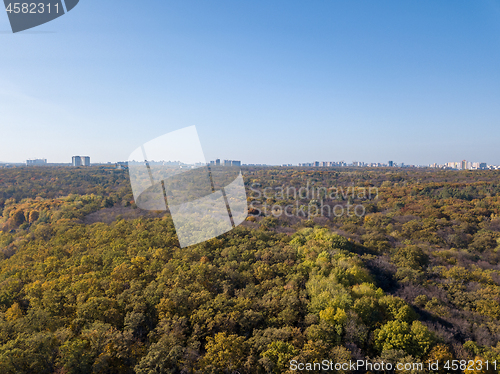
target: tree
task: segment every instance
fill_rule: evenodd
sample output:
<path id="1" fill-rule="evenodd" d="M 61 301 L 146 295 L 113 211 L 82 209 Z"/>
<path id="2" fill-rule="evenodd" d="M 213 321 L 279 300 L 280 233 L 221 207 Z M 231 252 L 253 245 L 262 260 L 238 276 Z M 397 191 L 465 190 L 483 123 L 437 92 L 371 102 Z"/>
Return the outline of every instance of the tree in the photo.
<path id="1" fill-rule="evenodd" d="M 379 329 L 375 331 L 375 347 L 381 351 L 392 350 L 402 350 L 412 355 L 419 357 L 423 357 L 431 348 L 435 340 L 433 335 L 420 321 L 414 321 L 411 325 L 406 322 L 397 320 L 393 321 L 390 321 Z"/>
<path id="2" fill-rule="evenodd" d="M 444 363 L 449 362 L 454 359 L 449 349 L 446 345 L 442 344 L 436 344 L 429 353 L 427 357 L 427 363 L 439 362 L 439 366 L 438 373 L 441 374 L 448 374 L 450 371 L 444 368 Z"/>
<path id="3" fill-rule="evenodd" d="M 234 334 L 228 335 L 225 331 L 217 334 L 212 338 L 207 336 L 207 343 L 205 347 L 206 353 L 202 359 L 200 365 L 203 370 L 228 373 L 230 373 L 241 369 L 246 355 L 245 342 L 245 338 Z"/>
<path id="4" fill-rule="evenodd" d="M 298 352 L 292 344 L 281 341 L 273 341 L 267 348 L 267 350 L 262 353 L 262 357 L 267 358 L 272 364 L 272 372 L 278 374 L 282 373 L 289 363 L 289 362 Z"/>

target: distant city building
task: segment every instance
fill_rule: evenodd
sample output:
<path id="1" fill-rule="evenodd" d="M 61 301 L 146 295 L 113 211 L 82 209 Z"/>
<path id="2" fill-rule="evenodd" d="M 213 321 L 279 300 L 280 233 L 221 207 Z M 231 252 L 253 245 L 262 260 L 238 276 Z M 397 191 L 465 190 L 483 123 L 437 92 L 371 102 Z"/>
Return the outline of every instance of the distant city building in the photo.
<path id="1" fill-rule="evenodd" d="M 72 159 L 72 166 L 76 167 L 83 166 L 90 166 L 90 157 L 86 156 L 73 156 Z"/>
<path id="2" fill-rule="evenodd" d="M 47 165 L 47 160 L 45 159 L 35 159 L 31 160 L 27 160 L 26 163 L 27 166 L 40 166 Z"/>
<path id="3" fill-rule="evenodd" d="M 222 164 L 222 166 L 236 166 L 241 167 L 242 164 L 241 161 L 233 160 L 224 160 Z M 221 164 L 220 159 L 216 159 L 215 161 L 210 161 L 209 164 L 211 166 L 221 166 Z"/>
<path id="4" fill-rule="evenodd" d="M 338 162 L 328 161 L 314 161 L 316 162 L 308 163 L 298 163 L 299 168 L 300 167 L 330 167 L 347 166 L 347 164 L 343 161 Z M 363 165 L 365 164 L 363 163 L 358 163 Z M 354 164 L 359 164 L 355 162 L 354 162 Z M 285 163 L 284 166 L 286 165 Z"/>
<path id="5" fill-rule="evenodd" d="M 33 159 L 31 160 L 27 160 L 26 163 L 27 166 L 33 166 L 46 165 L 46 160 L 44 159 Z"/>
<path id="6" fill-rule="evenodd" d="M 370 163 L 354 161 L 350 164 L 348 164 L 343 161 L 335 162 L 317 161 L 309 163 L 298 163 L 298 167 L 375 167 L 395 167 L 416 168 L 425 167 L 460 170 L 496 170 L 500 169 L 500 165 L 489 165 L 483 162 L 471 162 L 464 160 L 460 162 L 448 162 L 443 164 L 433 163 L 426 165 L 419 165 L 400 163 L 399 164 L 393 161 L 388 161 L 388 164 L 376 163 Z M 287 164 L 283 164 L 282 166 L 287 166 Z"/>
<path id="7" fill-rule="evenodd" d="M 487 164 L 486 163 L 474 162 L 471 164 L 471 168 L 475 170 L 483 170 L 487 168 Z"/>

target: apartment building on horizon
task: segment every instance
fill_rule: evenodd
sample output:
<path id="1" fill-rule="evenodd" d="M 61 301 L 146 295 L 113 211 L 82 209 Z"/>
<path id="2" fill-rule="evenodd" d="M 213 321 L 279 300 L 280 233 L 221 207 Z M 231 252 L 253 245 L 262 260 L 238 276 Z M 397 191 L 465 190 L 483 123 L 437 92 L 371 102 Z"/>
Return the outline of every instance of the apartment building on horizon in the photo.
<path id="1" fill-rule="evenodd" d="M 488 168 L 488 167 L 487 163 L 483 162 L 470 162 L 466 160 L 462 160 L 461 162 L 449 162 L 443 165 L 437 165 L 433 167 L 441 167 L 460 170 L 484 170 Z"/>
<path id="2" fill-rule="evenodd" d="M 27 160 L 26 163 L 27 166 L 42 166 L 47 165 L 47 159 L 30 159 L 32 160 Z"/>
<path id="3" fill-rule="evenodd" d="M 88 156 L 73 156 L 72 159 L 72 166 L 76 167 L 83 166 L 90 166 L 90 157 Z"/>
<path id="4" fill-rule="evenodd" d="M 209 165 L 212 166 L 235 166 L 240 167 L 241 165 L 241 161 L 237 160 L 224 160 L 222 164 L 219 158 L 214 161 L 210 161 Z"/>

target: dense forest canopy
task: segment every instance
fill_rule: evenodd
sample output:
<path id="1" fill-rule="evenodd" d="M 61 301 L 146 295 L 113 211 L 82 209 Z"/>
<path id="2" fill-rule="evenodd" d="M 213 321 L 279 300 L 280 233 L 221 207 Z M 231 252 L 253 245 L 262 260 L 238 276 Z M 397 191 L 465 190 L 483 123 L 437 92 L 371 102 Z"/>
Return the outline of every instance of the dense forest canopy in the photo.
<path id="1" fill-rule="evenodd" d="M 144 212 L 135 206 L 126 170 L 117 170 L 107 167 L 77 168 L 20 168 L 0 168 L 0 373 L 261 373 L 293 373 L 290 362 L 307 362 L 363 360 L 406 363 L 455 360 L 500 361 L 500 171 L 450 171 L 429 169 L 307 168 L 243 168 L 250 210 L 246 221 L 231 232 L 197 245 L 180 250 L 171 217 L 165 212 Z M 493 366 L 445 368 L 441 363 L 438 373 L 497 373 Z M 348 207 L 360 206 L 357 214 L 332 214 Z M 354 372 L 342 369 L 301 372 Z"/>

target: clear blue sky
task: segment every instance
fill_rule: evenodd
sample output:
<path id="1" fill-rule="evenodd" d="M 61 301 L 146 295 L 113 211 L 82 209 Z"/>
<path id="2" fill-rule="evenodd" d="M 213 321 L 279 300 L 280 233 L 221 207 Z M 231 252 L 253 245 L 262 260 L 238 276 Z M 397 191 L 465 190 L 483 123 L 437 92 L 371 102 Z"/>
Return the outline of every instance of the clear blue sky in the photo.
<path id="1" fill-rule="evenodd" d="M 142 143 L 173 130 L 192 125 L 197 126 L 207 159 L 219 158 L 239 159 L 246 163 L 266 163 L 271 164 L 325 161 L 405 162 L 419 164 L 466 160 L 500 164 L 500 1 L 477 1 L 318 1 L 267 0 L 263 1 L 115 1 L 81 0 L 79 5 L 63 17 L 29 31 L 12 35 L 5 11 L 0 14 L 0 161 L 23 161 L 28 158 L 43 157 L 52 162 L 69 162 L 73 154 L 90 155 L 93 162 L 126 160 L 129 154 Z"/>

